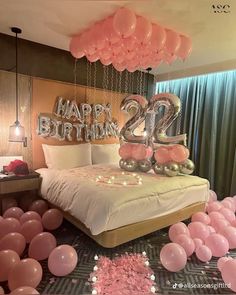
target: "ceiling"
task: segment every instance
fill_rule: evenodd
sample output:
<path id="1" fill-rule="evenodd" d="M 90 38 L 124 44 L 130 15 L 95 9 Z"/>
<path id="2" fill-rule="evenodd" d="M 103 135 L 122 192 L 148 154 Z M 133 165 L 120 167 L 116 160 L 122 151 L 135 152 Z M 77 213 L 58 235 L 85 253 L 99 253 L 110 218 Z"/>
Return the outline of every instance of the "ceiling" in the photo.
<path id="1" fill-rule="evenodd" d="M 235 27 L 236 11 L 236 1 L 232 0 L 222 1 L 222 5 L 229 5 L 224 7 L 221 12 L 214 12 L 212 5 L 217 5 L 220 1 L 208 0 L 144 0 L 124 1 L 72 0 L 0 0 L 0 32 L 11 35 L 10 27 L 17 26 L 23 30 L 21 37 L 22 38 L 61 49 L 68 50 L 69 42 L 71 36 L 80 32 L 95 22 L 104 18 L 113 13 L 119 6 L 127 6 L 137 14 L 143 15 L 153 22 L 157 22 L 167 27 L 191 36 L 193 44 L 193 51 L 191 55 L 185 62 L 179 61 L 175 62 L 170 66 L 163 64 L 152 72 L 156 74 L 182 70 L 226 61 L 236 59 L 236 31 Z"/>

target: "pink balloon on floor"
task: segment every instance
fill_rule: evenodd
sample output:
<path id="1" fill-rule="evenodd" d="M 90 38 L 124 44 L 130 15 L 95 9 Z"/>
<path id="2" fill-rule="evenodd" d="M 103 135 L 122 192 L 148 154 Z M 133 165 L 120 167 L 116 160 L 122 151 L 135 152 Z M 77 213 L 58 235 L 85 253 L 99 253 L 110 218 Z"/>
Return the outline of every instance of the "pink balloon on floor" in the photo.
<path id="1" fill-rule="evenodd" d="M 26 242 L 24 237 L 22 234 L 18 233 L 9 233 L 3 237 L 0 241 L 0 250 L 11 250 L 15 251 L 20 257 L 23 252 L 26 246 Z"/>
<path id="2" fill-rule="evenodd" d="M 34 288 L 36 288 L 40 282 L 42 278 L 42 268 L 38 261 L 35 260 L 30 258 L 26 258 L 28 259 L 24 259 L 17 263 L 17 264 L 9 273 L 8 281 L 9 289 L 12 291 L 22 286 L 28 286 Z"/>
<path id="3" fill-rule="evenodd" d="M 227 219 L 230 223 L 234 221 L 235 220 L 235 216 L 234 212 L 227 208 L 224 207 L 220 209 L 220 212 L 223 216 L 224 214 L 225 219 Z"/>
<path id="4" fill-rule="evenodd" d="M 218 271 L 222 271 L 223 266 L 225 263 L 226 262 L 233 259 L 232 257 L 228 257 L 224 256 L 226 257 L 222 257 L 218 259 L 217 264 L 217 268 L 220 270 Z"/>
<path id="5" fill-rule="evenodd" d="M 31 241 L 35 236 L 43 231 L 43 227 L 41 222 L 37 220 L 28 220 L 30 221 L 26 221 L 23 225 L 22 223 L 20 231 L 22 233 L 26 240 L 26 243 L 30 243 Z"/>
<path id="6" fill-rule="evenodd" d="M 57 242 L 56 243 L 56 238 L 50 233 L 46 232 L 42 232 L 42 233 L 37 234 L 32 240 L 29 246 L 28 255 L 31 258 L 33 258 L 39 261 L 43 260 L 48 258 L 53 249 L 56 248 Z"/>
<path id="7" fill-rule="evenodd" d="M 168 270 L 172 272 L 176 272 L 181 270 L 185 267 L 187 260 L 187 256 L 185 250 L 181 246 L 176 243 L 168 243 L 161 249 L 160 256 L 160 260 L 163 266 Z"/>
<path id="8" fill-rule="evenodd" d="M 217 201 L 217 195 L 213 190 L 209 190 L 209 202 Z"/>
<path id="9" fill-rule="evenodd" d="M 207 225 L 210 224 L 210 220 L 211 221 L 209 216 L 206 213 L 202 212 L 197 212 L 193 214 L 191 218 L 191 220 L 192 222 L 197 221 L 201 222 Z"/>
<path id="10" fill-rule="evenodd" d="M 77 264 L 78 260 L 78 257 L 76 252 L 74 248 L 68 245 L 62 245 L 57 247 L 53 250 L 49 256 L 48 261 L 48 266 L 49 270 L 53 275 L 58 276 L 65 276 L 72 272 L 75 268 Z"/>
<path id="11" fill-rule="evenodd" d="M 193 241 L 195 245 L 195 252 L 196 250 L 199 246 L 203 245 L 203 241 L 202 240 L 198 238 L 194 238 Z"/>
<path id="12" fill-rule="evenodd" d="M 12 217 L 18 219 L 18 221 L 23 213 L 24 213 L 22 209 L 18 207 L 12 207 L 8 209 L 4 212 L 3 217 L 4 218 L 8 218 Z"/>
<path id="13" fill-rule="evenodd" d="M 41 216 L 36 212 L 34 211 L 28 211 L 26 212 L 21 216 L 20 221 L 21 224 L 25 223 L 26 221 L 33 220 L 37 220 L 41 222 L 42 220 Z"/>
<path id="14" fill-rule="evenodd" d="M 54 230 L 58 228 L 59 228 L 63 221 L 63 216 L 61 211 L 57 209 L 48 209 L 50 210 L 46 211 L 42 217 L 42 223 L 44 228 L 48 230 Z"/>
<path id="15" fill-rule="evenodd" d="M 180 235 L 176 237 L 175 242 L 176 243 L 183 247 L 186 253 L 187 257 L 191 256 L 193 253 L 195 249 L 195 245 L 193 240 L 187 235 L 184 234 L 180 234 Z"/>
<path id="16" fill-rule="evenodd" d="M 0 285 L 0 294 L 2 294 L 0 295 L 5 294 L 4 290 Z"/>
<path id="17" fill-rule="evenodd" d="M 24 295 L 28 294 L 26 295 L 31 294 L 40 294 L 37 290 L 31 287 L 25 286 L 21 287 L 20 287 L 12 291 L 9 295 Z"/>
<path id="18" fill-rule="evenodd" d="M 13 232 L 20 232 L 20 223 L 17 219 L 13 218 L 8 218 L 0 220 L 0 239 L 4 237 L 7 234 Z"/>
<path id="19" fill-rule="evenodd" d="M 194 221 L 196 222 L 191 222 L 188 226 L 189 231 L 192 238 L 198 238 L 204 241 L 209 235 L 209 231 L 208 226 L 198 221 Z"/>
<path id="20" fill-rule="evenodd" d="M 224 263 L 224 264 L 222 268 L 221 273 L 223 280 L 227 285 L 228 283 L 229 288 L 235 292 L 236 292 L 236 259 L 232 259 Z"/>
<path id="21" fill-rule="evenodd" d="M 225 219 L 215 219 L 211 224 L 213 228 L 214 228 L 216 232 L 219 232 L 230 225 L 230 223 Z"/>
<path id="22" fill-rule="evenodd" d="M 171 225 L 169 229 L 169 232 L 168 232 L 170 240 L 174 242 L 177 237 L 181 234 L 185 234 L 189 236 L 190 235 L 189 232 L 188 227 L 182 222 L 178 222 L 178 223 Z"/>
<path id="23" fill-rule="evenodd" d="M 10 271 L 20 262 L 20 258 L 18 254 L 14 251 L 10 250 L 2 250 L 4 251 L 0 251 L 0 282 L 3 282 L 8 280 L 8 276 Z"/>
<path id="24" fill-rule="evenodd" d="M 232 198 L 225 198 L 221 203 L 224 207 L 229 209 L 235 213 L 235 208 L 236 210 L 234 202 L 232 199 Z"/>
<path id="25" fill-rule="evenodd" d="M 234 227 L 236 227 L 236 220 L 235 220 L 231 222 L 231 225 Z"/>
<path id="26" fill-rule="evenodd" d="M 221 219 L 225 219 L 224 215 L 217 211 L 213 211 L 209 213 L 208 216 L 209 216 L 211 221 L 210 220 L 210 224 L 214 223 L 215 220 Z"/>
<path id="27" fill-rule="evenodd" d="M 212 256 L 212 252 L 211 252 L 210 248 L 205 245 L 202 245 L 196 249 L 196 255 L 199 260 L 203 262 L 207 262 L 211 260 Z"/>
<path id="28" fill-rule="evenodd" d="M 2 218 L 4 217 L 0 216 L 0 221 L 4 219 Z"/>
<path id="29" fill-rule="evenodd" d="M 19 202 L 19 206 L 24 212 L 28 211 L 30 206 L 32 203 L 32 202 L 36 200 L 36 197 L 23 196 L 23 198 L 22 196 Z"/>
<path id="30" fill-rule="evenodd" d="M 207 207 L 207 212 L 209 213 L 215 211 L 219 211 L 222 207 L 223 209 L 223 205 L 218 201 L 214 201 L 214 202 L 209 203 Z"/>
<path id="31" fill-rule="evenodd" d="M 217 257 L 221 257 L 225 255 L 228 252 L 229 248 L 229 244 L 226 238 L 222 235 L 217 233 L 212 233 L 205 241 L 205 245 L 211 249 L 212 253 L 213 256 Z"/>
<path id="32" fill-rule="evenodd" d="M 42 216 L 48 209 L 48 205 L 46 201 L 42 200 L 36 200 L 34 201 L 33 201 L 29 208 L 29 211 L 34 211 L 38 213 Z"/>
<path id="33" fill-rule="evenodd" d="M 235 249 L 236 247 L 236 228 L 232 227 L 233 226 L 230 226 L 226 227 L 220 231 L 220 235 L 221 234 L 228 240 L 229 244 L 229 248 L 231 249 Z"/>
<path id="34" fill-rule="evenodd" d="M 216 229 L 215 231 L 214 227 L 208 225 L 209 233 L 211 234 L 216 232 Z"/>

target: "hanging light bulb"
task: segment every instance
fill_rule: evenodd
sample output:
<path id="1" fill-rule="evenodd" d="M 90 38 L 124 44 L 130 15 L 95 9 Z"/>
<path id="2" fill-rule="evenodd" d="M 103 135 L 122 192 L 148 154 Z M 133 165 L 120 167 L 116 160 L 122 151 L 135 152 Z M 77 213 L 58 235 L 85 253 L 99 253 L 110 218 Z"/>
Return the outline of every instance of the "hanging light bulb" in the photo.
<path id="1" fill-rule="evenodd" d="M 13 125 L 10 126 L 9 131 L 9 141 L 12 142 L 24 142 L 24 146 L 26 146 L 26 140 L 24 127 L 21 125 L 18 119 L 19 116 L 18 115 L 19 108 L 18 103 L 19 105 L 18 94 L 18 34 L 22 33 L 21 29 L 14 27 L 13 28 L 12 26 L 11 31 L 16 34 L 15 42 L 16 54 L 16 120 Z"/>

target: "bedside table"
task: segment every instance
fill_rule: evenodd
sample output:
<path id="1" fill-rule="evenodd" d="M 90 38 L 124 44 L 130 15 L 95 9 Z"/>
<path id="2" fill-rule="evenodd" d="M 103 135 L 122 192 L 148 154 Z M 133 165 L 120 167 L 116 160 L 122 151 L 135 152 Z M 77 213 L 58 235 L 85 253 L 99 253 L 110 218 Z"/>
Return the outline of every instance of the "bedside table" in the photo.
<path id="1" fill-rule="evenodd" d="M 36 191 L 40 188 L 41 178 L 40 180 L 40 176 L 41 175 L 36 172 L 32 171 L 30 174 L 23 176 L 13 176 L 5 177 L 0 179 L 0 215 L 2 211 L 2 204 L 1 200 L 6 198 L 9 196 L 13 197 L 12 196 L 13 193 L 16 193 L 35 190 Z"/>

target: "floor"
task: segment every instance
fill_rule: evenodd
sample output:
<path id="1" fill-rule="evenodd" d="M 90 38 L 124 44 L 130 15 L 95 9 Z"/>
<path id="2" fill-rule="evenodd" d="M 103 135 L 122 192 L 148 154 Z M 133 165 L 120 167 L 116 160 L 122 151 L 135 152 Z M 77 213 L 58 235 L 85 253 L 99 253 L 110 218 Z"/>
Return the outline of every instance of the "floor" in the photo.
<path id="1" fill-rule="evenodd" d="M 167 229 L 162 230 L 117 247 L 113 249 L 106 249 L 99 246 L 88 237 L 69 223 L 65 221 L 61 227 L 54 233 L 59 244 L 70 244 L 75 248 L 78 254 L 78 264 L 75 270 L 68 276 L 60 278 L 55 277 L 47 270 L 47 261 L 42 261 L 43 273 L 43 279 L 37 289 L 42 294 L 91 294 L 91 287 L 88 281 L 89 275 L 92 271 L 95 264 L 94 255 L 104 255 L 110 258 L 126 253 L 139 253 L 146 252 L 150 262 L 150 266 L 155 273 L 156 281 L 158 289 L 158 293 L 163 294 L 229 294 L 233 292 L 223 286 L 223 282 L 220 273 L 217 269 L 216 264 L 218 259 L 214 258 L 208 263 L 202 263 L 193 255 L 189 259 L 185 269 L 177 273 L 171 273 L 164 269 L 160 263 L 159 258 L 160 248 L 169 241 L 167 233 Z M 236 258 L 236 251 L 231 251 L 229 255 Z"/>

